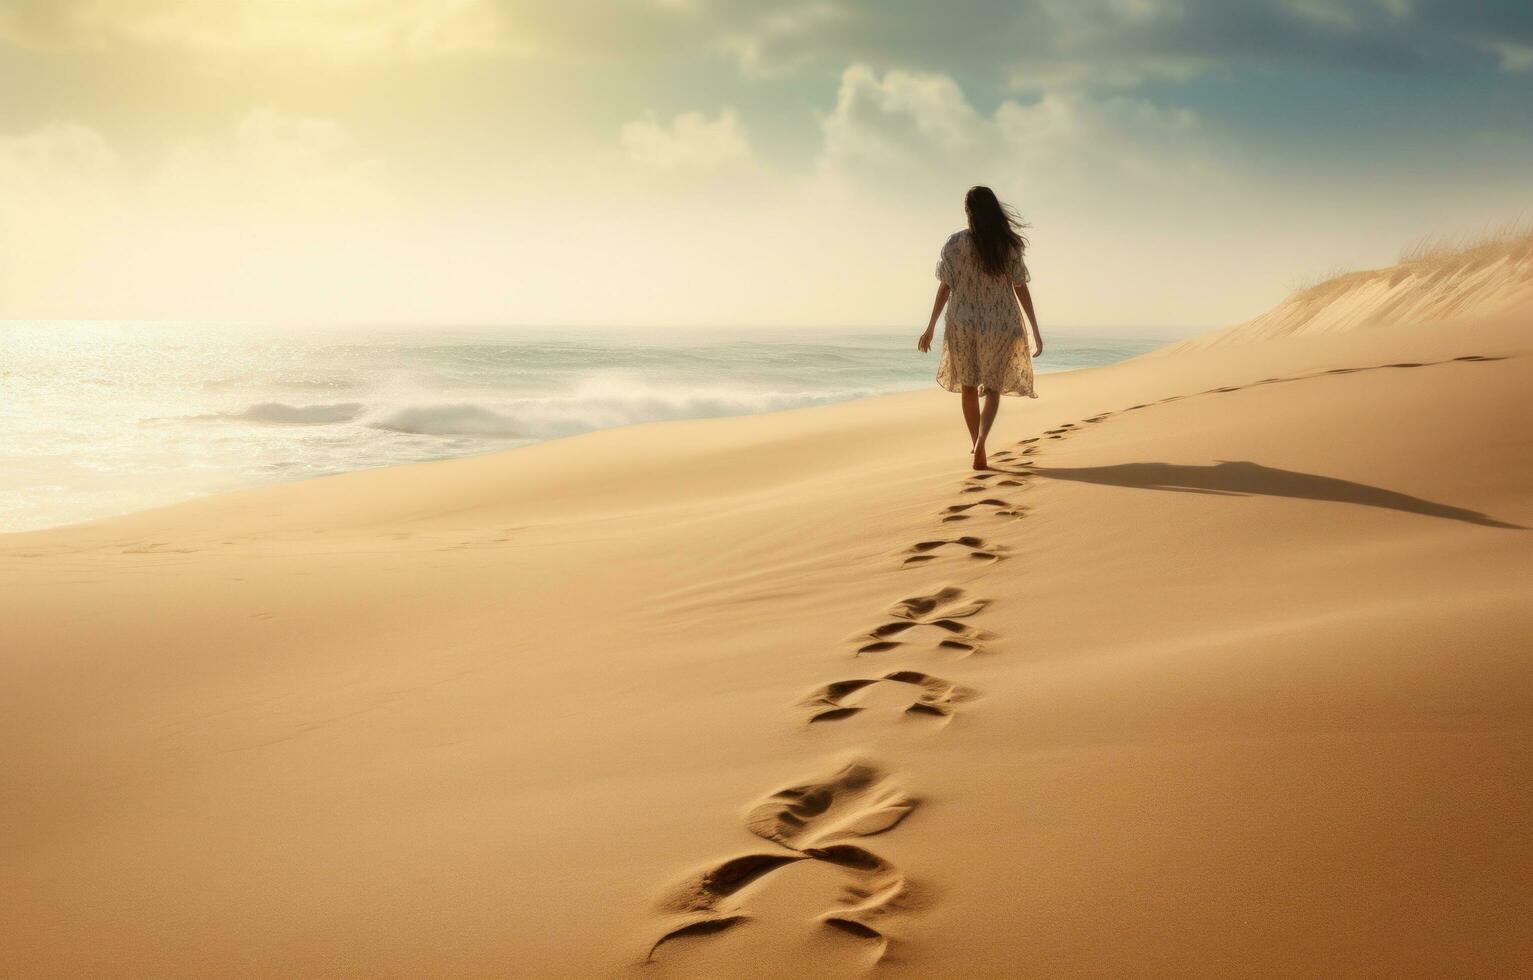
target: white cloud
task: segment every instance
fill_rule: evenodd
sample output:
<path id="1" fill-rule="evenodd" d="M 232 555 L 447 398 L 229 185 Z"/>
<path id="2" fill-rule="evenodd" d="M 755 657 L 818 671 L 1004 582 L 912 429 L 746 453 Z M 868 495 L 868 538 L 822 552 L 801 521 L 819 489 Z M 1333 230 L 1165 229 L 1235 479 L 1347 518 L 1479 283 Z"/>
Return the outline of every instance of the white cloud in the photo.
<path id="1" fill-rule="evenodd" d="M 1154 183 L 1162 193 L 1218 174 L 1212 153 L 1203 145 L 1200 119 L 1193 111 L 1175 107 L 1163 107 L 1147 100 L 1127 97 L 1092 98 L 1078 92 L 1064 91 L 1049 93 L 1029 105 L 1007 100 L 997 109 L 996 122 L 1004 135 L 1008 155 L 1032 176 L 1079 189 L 1097 188 L 1104 195 Z"/>
<path id="2" fill-rule="evenodd" d="M 751 148 L 745 129 L 734 110 L 726 107 L 712 120 L 697 111 L 674 116 L 669 125 L 650 120 L 636 120 L 623 125 L 620 134 L 620 141 L 630 160 L 641 169 L 660 172 L 714 172 L 747 163 L 751 158 Z"/>
<path id="3" fill-rule="evenodd" d="M 891 70 L 880 78 L 867 64 L 853 64 L 843 72 L 834 110 L 821 117 L 824 161 L 833 166 L 871 165 L 882 169 L 906 161 L 965 150 L 982 137 L 978 117 L 954 79 L 944 75 Z"/>
<path id="4" fill-rule="evenodd" d="M 1183 183 L 1191 177 L 1206 178 L 1216 169 L 1197 115 L 1186 109 L 1160 106 L 1147 100 L 1120 96 L 1101 97 L 1073 88 L 1053 88 L 1030 100 L 1007 99 L 989 117 L 975 111 L 954 79 L 940 74 L 892 71 L 880 76 L 864 65 L 853 65 L 844 72 L 835 108 L 822 117 L 821 171 L 857 180 L 900 186 L 908 196 L 926 187 L 950 189 L 955 182 L 972 179 L 998 183 L 1017 182 L 1047 186 L 1052 195 L 1080 194 L 1091 197 L 1135 189 L 1148 180 Z"/>

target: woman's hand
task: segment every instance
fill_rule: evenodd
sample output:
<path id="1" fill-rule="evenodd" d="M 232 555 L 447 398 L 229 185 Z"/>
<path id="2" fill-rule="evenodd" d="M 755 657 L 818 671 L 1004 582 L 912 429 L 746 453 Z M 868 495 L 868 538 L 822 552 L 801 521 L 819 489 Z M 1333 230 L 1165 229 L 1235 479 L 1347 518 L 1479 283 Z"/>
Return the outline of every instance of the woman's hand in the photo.
<path id="1" fill-rule="evenodd" d="M 1032 324 L 1032 332 L 1036 342 L 1036 348 L 1032 356 L 1036 358 L 1042 355 L 1044 348 L 1042 337 L 1030 290 L 1026 283 L 1015 285 L 1014 290 L 1026 317 L 1023 327 L 1025 333 L 1027 321 Z"/>
<path id="2" fill-rule="evenodd" d="M 939 282 L 934 299 L 928 326 L 918 339 L 917 347 L 920 352 L 925 353 L 930 350 L 936 323 L 946 303 L 950 293 L 950 286 L 945 282 Z"/>

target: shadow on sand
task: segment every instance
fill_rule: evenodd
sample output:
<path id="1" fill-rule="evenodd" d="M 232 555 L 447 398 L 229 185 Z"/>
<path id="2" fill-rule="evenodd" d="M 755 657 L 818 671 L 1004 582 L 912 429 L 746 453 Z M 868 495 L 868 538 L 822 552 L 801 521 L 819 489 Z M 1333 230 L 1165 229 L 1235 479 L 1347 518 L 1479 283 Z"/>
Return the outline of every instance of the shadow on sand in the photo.
<path id="1" fill-rule="evenodd" d="M 1260 495 L 1358 504 L 1459 521 L 1492 528 L 1528 530 L 1520 525 L 1504 522 L 1475 511 L 1454 507 L 1369 485 L 1341 479 L 1268 467 L 1249 461 L 1222 461 L 1206 466 L 1153 462 L 1070 468 L 1028 467 L 1028 473 L 1052 479 L 1177 492 L 1243 496 Z"/>

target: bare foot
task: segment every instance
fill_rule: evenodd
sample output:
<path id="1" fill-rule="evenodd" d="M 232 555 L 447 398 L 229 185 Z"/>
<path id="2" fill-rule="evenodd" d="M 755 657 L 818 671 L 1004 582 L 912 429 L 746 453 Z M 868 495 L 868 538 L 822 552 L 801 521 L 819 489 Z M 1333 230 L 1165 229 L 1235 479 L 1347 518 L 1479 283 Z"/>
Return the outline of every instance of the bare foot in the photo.
<path id="1" fill-rule="evenodd" d="M 984 446 L 977 446 L 973 452 L 973 468 L 976 470 L 989 470 L 986 452 Z"/>

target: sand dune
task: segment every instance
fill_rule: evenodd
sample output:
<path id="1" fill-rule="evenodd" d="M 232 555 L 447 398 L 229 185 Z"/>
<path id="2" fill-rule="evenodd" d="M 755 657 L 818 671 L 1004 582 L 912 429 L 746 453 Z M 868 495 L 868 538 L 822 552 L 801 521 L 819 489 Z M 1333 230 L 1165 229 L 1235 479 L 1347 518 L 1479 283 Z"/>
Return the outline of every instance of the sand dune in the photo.
<path id="1" fill-rule="evenodd" d="M 1472 246 L 1423 247 L 1417 254 L 1392 267 L 1345 274 L 1297 292 L 1275 308 L 1243 324 L 1200 336 L 1164 349 L 1161 353 L 1173 353 L 1289 337 L 1336 333 L 1379 326 L 1456 324 L 1472 327 L 1502 315 L 1533 308 L 1533 233 L 1498 236 Z"/>
<path id="2" fill-rule="evenodd" d="M 0 973 L 17 976 L 816 976 L 1515 975 L 1533 972 L 1533 531 L 1533 331 L 1526 315 L 1453 331 L 1404 326 L 1213 347 L 1041 379 L 1039 402 L 1007 402 L 989 474 L 967 472 L 955 400 L 936 390 L 751 418 L 658 424 L 596 433 L 483 458 L 368 472 L 214 498 L 106 522 L 0 538 L 0 839 Z"/>

